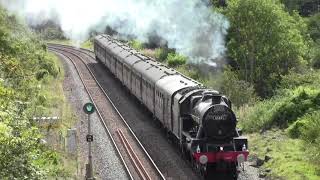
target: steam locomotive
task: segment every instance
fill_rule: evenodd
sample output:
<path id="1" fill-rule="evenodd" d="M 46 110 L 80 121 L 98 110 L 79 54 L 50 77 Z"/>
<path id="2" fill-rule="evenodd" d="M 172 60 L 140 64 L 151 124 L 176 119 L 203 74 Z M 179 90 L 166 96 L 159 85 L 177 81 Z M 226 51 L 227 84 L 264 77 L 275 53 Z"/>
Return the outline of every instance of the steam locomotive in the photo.
<path id="1" fill-rule="evenodd" d="M 231 174 L 236 178 L 238 174 L 237 167 L 241 163 L 247 159 L 249 152 L 247 139 L 241 136 L 240 131 L 236 128 L 237 120 L 235 115 L 231 108 L 231 101 L 225 96 L 214 90 L 205 88 L 202 84 L 175 71 L 149 57 L 145 56 L 121 42 L 114 39 L 107 35 L 97 35 L 94 41 L 94 50 L 97 60 L 109 69 L 123 84 L 153 115 L 161 124 L 166 131 L 181 149 L 181 153 L 190 161 L 195 170 L 205 178 L 218 170 L 222 170 Z"/>

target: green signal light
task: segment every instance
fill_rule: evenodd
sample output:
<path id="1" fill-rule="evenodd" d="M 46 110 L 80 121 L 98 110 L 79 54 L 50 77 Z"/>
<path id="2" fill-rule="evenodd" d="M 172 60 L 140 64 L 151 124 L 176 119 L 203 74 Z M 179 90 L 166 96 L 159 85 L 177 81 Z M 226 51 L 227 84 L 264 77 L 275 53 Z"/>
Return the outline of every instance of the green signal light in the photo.
<path id="1" fill-rule="evenodd" d="M 88 104 L 86 108 L 87 110 L 87 111 L 91 112 L 93 110 L 93 106 L 89 105 Z"/>
<path id="2" fill-rule="evenodd" d="M 87 114 L 91 114 L 95 111 L 95 107 L 94 104 L 90 103 L 86 103 L 83 107 L 84 112 Z"/>

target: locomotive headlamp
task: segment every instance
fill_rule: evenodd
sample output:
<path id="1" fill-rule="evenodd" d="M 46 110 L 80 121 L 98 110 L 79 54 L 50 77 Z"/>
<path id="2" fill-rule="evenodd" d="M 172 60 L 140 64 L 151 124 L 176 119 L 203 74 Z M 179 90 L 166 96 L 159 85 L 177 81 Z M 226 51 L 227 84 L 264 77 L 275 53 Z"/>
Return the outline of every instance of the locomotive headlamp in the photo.
<path id="1" fill-rule="evenodd" d="M 206 164 L 208 161 L 208 157 L 205 155 L 201 155 L 199 158 L 199 162 L 202 164 Z"/>

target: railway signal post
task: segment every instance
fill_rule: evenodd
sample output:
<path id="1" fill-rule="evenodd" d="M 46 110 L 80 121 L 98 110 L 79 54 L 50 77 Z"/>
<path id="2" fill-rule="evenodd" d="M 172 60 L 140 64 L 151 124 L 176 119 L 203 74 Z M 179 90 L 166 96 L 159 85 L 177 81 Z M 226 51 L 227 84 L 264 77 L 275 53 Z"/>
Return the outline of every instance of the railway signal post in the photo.
<path id="1" fill-rule="evenodd" d="M 88 133 L 86 137 L 86 139 L 88 143 L 88 149 L 89 147 L 88 155 L 88 159 L 89 161 L 87 165 L 86 163 L 86 180 L 93 180 L 95 179 L 93 175 L 93 170 L 92 157 L 91 146 L 91 142 L 93 142 L 93 136 L 91 132 L 91 126 L 90 115 L 95 112 L 95 108 L 94 104 L 89 102 L 90 103 L 86 103 L 83 107 L 84 112 L 88 115 Z"/>

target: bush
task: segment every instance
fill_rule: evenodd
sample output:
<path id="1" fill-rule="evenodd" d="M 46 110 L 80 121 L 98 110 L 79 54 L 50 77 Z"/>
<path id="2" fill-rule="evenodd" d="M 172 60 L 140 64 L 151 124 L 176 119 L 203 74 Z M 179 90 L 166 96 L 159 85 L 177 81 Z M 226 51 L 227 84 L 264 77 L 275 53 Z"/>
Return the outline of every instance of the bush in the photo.
<path id="1" fill-rule="evenodd" d="M 289 127 L 287 131 L 288 131 L 289 136 L 292 138 L 299 138 L 301 135 L 303 130 L 309 122 L 307 121 L 303 118 L 300 119 L 295 122 Z"/>
<path id="2" fill-rule="evenodd" d="M 301 137 L 304 141 L 306 145 L 305 146 L 307 150 L 309 153 L 311 160 L 317 163 L 320 163 L 320 116 L 320 112 L 318 109 L 318 111 L 311 113 L 309 113 L 302 117 L 297 123 L 301 124 L 298 129 L 298 132 L 290 132 L 293 133 L 298 136 L 296 137 Z"/>
<path id="3" fill-rule="evenodd" d="M 129 45 L 133 48 L 139 51 L 143 49 L 144 47 L 143 43 L 137 40 L 131 40 L 130 42 L 129 40 Z"/>
<path id="4" fill-rule="evenodd" d="M 159 60 L 161 62 L 167 59 L 168 55 L 168 49 L 164 48 L 157 48 L 155 51 L 155 58 Z"/>
<path id="5" fill-rule="evenodd" d="M 45 56 L 41 58 L 42 57 L 39 57 L 40 61 L 40 67 L 46 70 L 47 70 L 48 74 L 49 74 L 54 77 L 57 77 L 59 72 L 58 71 L 57 65 L 55 63 L 53 59 L 55 58 L 51 56 L 53 55 L 45 55 Z"/>
<path id="6" fill-rule="evenodd" d="M 245 81 L 239 79 L 237 75 L 235 73 L 228 69 L 226 69 L 223 73 L 220 91 L 226 95 L 232 101 L 234 105 L 238 107 L 242 105 L 250 103 L 256 100 L 257 98 L 254 87 L 249 83 Z"/>
<path id="7" fill-rule="evenodd" d="M 290 72 L 288 75 L 284 76 L 282 76 L 282 79 L 278 88 L 281 90 L 282 89 L 292 89 L 296 88 L 300 86 L 317 87 L 319 86 L 320 82 L 320 71 L 306 70 L 302 73 Z"/>
<path id="8" fill-rule="evenodd" d="M 314 56 L 312 58 L 312 67 L 314 67 L 316 69 L 320 69 L 320 47 L 316 48 L 314 49 L 316 49 L 314 53 Z"/>
<path id="9" fill-rule="evenodd" d="M 308 143 L 318 143 L 319 151 L 320 149 L 320 111 L 315 111 L 317 112 L 310 113 L 304 116 L 301 121 L 303 121 L 307 122 L 303 127 L 302 125 L 301 135 L 303 140 L 304 140 Z"/>
<path id="10" fill-rule="evenodd" d="M 199 70 L 195 68 L 188 64 L 183 64 L 185 65 L 182 65 L 176 68 L 176 70 L 188 77 L 192 78 L 193 79 L 202 83 L 203 83 L 203 80 L 201 79 Z"/>
<path id="11" fill-rule="evenodd" d="M 49 72 L 47 70 L 43 69 L 39 70 L 36 74 L 36 79 L 39 80 L 43 79 L 45 76 L 49 74 Z"/>
<path id="12" fill-rule="evenodd" d="M 167 62 L 170 67 L 175 67 L 181 65 L 186 64 L 187 57 L 186 59 L 186 57 L 179 54 L 173 53 L 169 53 L 167 58 Z"/>
<path id="13" fill-rule="evenodd" d="M 302 88 L 300 87 L 293 90 L 287 90 L 287 92 L 277 96 L 271 99 L 259 102 L 254 106 L 248 108 L 243 114 L 241 124 L 245 130 L 251 132 L 270 129 L 273 127 L 287 128 L 291 124 L 297 121 L 301 117 L 308 113 L 314 112 L 320 108 L 320 90 L 311 88 Z M 299 123 L 296 127 L 298 128 Z"/>
<path id="14" fill-rule="evenodd" d="M 312 16 L 308 19 L 308 29 L 310 36 L 315 42 L 320 41 L 320 30 L 319 32 L 320 26 L 320 12 Z"/>
<path id="15" fill-rule="evenodd" d="M 64 33 L 59 29 L 50 27 L 47 27 L 49 28 L 45 28 L 41 33 L 41 37 L 44 39 L 49 40 L 61 39 L 65 39 Z"/>

